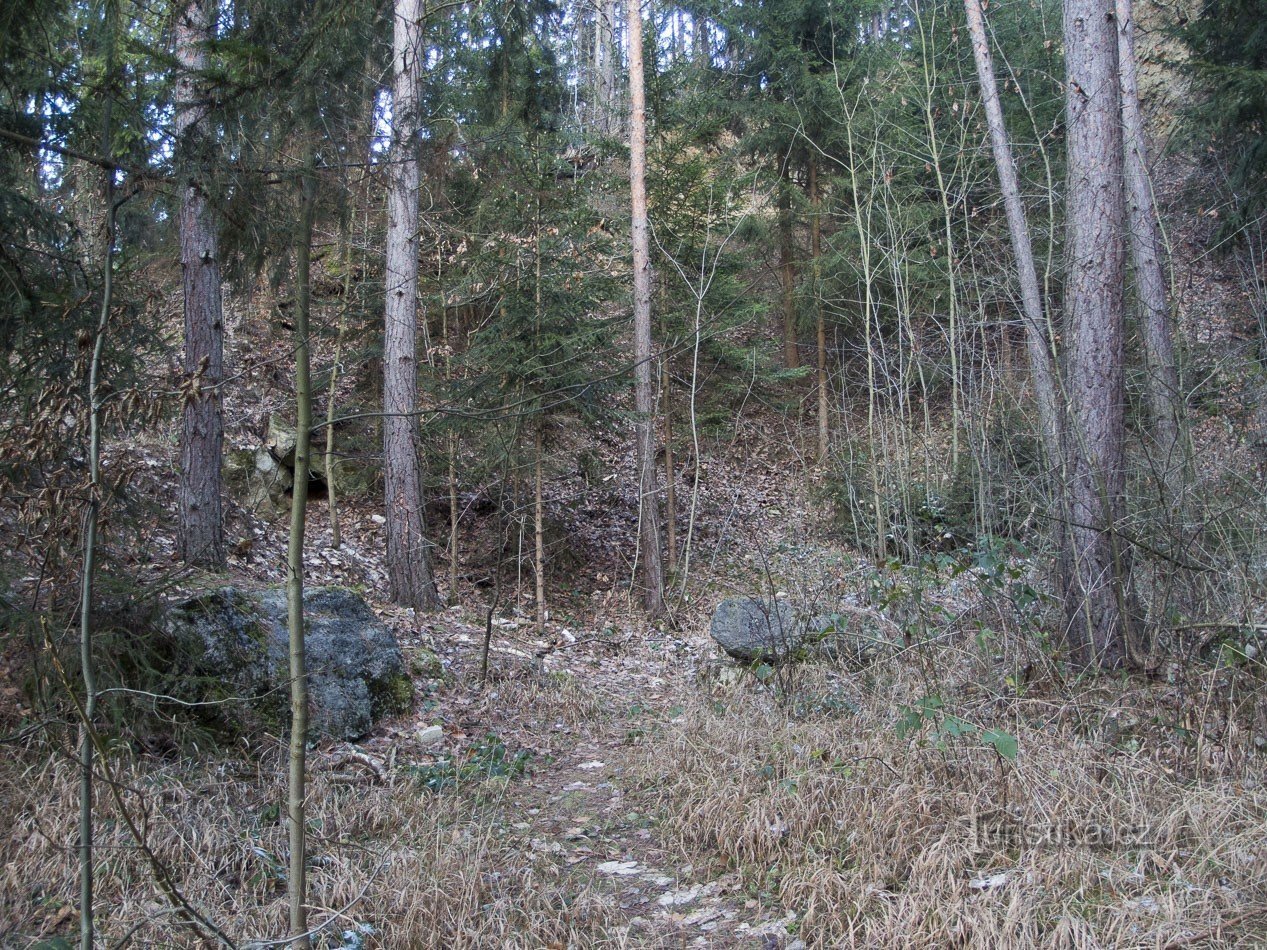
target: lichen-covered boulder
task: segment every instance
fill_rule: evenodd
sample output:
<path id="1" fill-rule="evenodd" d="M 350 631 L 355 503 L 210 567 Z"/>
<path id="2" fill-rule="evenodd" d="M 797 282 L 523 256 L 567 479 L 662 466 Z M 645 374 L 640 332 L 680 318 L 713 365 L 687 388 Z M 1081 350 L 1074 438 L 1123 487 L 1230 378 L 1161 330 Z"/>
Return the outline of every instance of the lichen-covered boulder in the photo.
<path id="1" fill-rule="evenodd" d="M 805 623 L 798 619 L 792 605 L 783 600 L 748 597 L 737 597 L 724 599 L 715 610 L 710 626 L 711 635 L 729 655 L 740 661 L 749 662 L 766 659 L 783 659 L 798 650 L 805 637 Z"/>
<path id="2" fill-rule="evenodd" d="M 163 624 L 183 672 L 202 685 L 208 699 L 217 699 L 223 712 L 237 728 L 283 728 L 289 717 L 289 662 L 286 594 L 281 588 L 251 591 L 225 586 L 185 600 L 167 610 Z M 307 589 L 304 596 L 306 653 L 311 735 L 347 739 L 362 737 L 384 716 L 409 710 L 414 688 L 396 638 L 358 595 L 341 587 Z"/>

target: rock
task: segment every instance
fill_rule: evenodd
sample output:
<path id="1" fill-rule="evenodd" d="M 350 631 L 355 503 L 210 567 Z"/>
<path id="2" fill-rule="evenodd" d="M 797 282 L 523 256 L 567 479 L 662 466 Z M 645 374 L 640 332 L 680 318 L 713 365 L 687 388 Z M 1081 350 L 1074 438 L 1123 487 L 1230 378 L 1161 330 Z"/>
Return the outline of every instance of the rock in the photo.
<path id="1" fill-rule="evenodd" d="M 740 661 L 749 662 L 765 659 L 782 659 L 795 652 L 801 645 L 805 636 L 805 624 L 799 621 L 791 604 L 786 601 L 746 597 L 724 599 L 717 607 L 710 625 L 710 634 L 729 655 Z"/>
<path id="2" fill-rule="evenodd" d="M 242 698 L 242 703 L 223 703 L 218 707 L 236 730 L 251 731 L 258 727 L 283 730 L 288 720 L 289 674 L 286 595 L 283 589 L 251 591 L 225 587 L 197 595 L 168 609 L 162 627 L 172 642 L 178 667 L 197 682 L 206 699 Z M 409 710 L 414 689 L 396 638 L 358 595 L 340 587 L 307 589 L 304 596 L 311 735 L 353 740 L 366 734 L 384 716 Z"/>
<path id="3" fill-rule="evenodd" d="M 862 667 L 891 647 L 894 624 L 878 612 L 846 605 L 838 607 L 836 612 L 807 615 L 800 612 L 787 600 L 740 597 L 724 599 L 718 606 L 710 624 L 710 634 L 732 658 L 747 663 L 763 660 L 776 661 L 814 655 L 853 667 Z"/>
<path id="4" fill-rule="evenodd" d="M 860 668 L 872 662 L 893 648 L 900 631 L 892 620 L 875 611 L 846 605 L 837 608 L 837 612 L 831 615 L 820 615 L 811 619 L 805 640 L 806 647 L 818 655 L 854 669 Z"/>
<path id="5" fill-rule="evenodd" d="M 444 737 L 443 727 L 437 725 L 434 725 L 421 729 L 417 732 L 416 737 L 420 744 L 424 746 L 431 746 L 443 741 Z"/>
<path id="6" fill-rule="evenodd" d="M 342 495 L 362 495 L 369 489 L 373 474 L 369 465 L 362 460 L 346 457 L 348 437 L 346 433 L 336 439 L 334 455 L 328 472 L 325 453 L 325 428 L 319 428 L 313 435 L 313 440 L 310 446 L 310 465 L 312 478 L 325 482 L 334 477 L 336 491 Z M 265 439 L 264 450 L 293 476 L 297 438 L 295 427 L 273 414 L 269 418 Z"/>
<path id="7" fill-rule="evenodd" d="M 264 448 L 280 463 L 293 471 L 297 441 L 296 428 L 287 423 L 276 414 L 270 414 L 267 425 Z"/>

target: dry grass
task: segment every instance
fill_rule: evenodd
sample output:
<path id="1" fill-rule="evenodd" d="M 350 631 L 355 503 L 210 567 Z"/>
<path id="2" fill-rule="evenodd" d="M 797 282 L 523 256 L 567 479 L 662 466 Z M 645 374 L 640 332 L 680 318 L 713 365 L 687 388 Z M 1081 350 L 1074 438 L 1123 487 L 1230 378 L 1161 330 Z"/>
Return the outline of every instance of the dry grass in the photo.
<path id="1" fill-rule="evenodd" d="M 662 836 L 693 855 L 739 872 L 750 894 L 798 917 L 800 937 L 813 947 L 1138 947 L 1262 945 L 1267 939 L 1267 793 L 1258 780 L 1259 762 L 1206 778 L 1183 778 L 1177 762 L 1200 754 L 1156 727 L 1159 688 L 1079 685 L 1080 707 L 1032 696 L 1024 700 L 986 697 L 955 674 L 966 666 L 962 657 L 948 651 L 871 674 L 871 682 L 810 670 L 801 672 L 796 699 L 819 698 L 808 715 L 760 690 L 742 686 L 720 700 L 700 696 L 678 725 L 648 744 L 639 770 L 650 793 L 658 796 Z M 1133 826 L 1143 828 L 1142 843 L 1121 840 L 1097 846 L 1065 842 L 974 842 L 971 816 L 1005 807 L 1028 827 L 1070 829 L 1085 837 L 1096 826 L 1123 834 Z M 947 701 L 945 711 L 979 727 L 974 734 L 939 737 L 932 721 L 899 739 L 895 727 L 904 705 L 914 703 L 932 687 Z M 1016 761 L 1003 759 L 978 736 L 989 727 L 1004 730 L 1020 741 Z M 1136 726 L 1128 736 L 1117 723 L 1124 720 Z"/>
<path id="2" fill-rule="evenodd" d="M 338 934 L 366 921 L 375 927 L 366 947 L 519 947 L 624 945 L 624 931 L 614 925 L 614 906 L 546 855 L 518 841 L 500 819 L 505 779 L 492 779 L 440 794 L 428 793 L 399 773 L 385 784 L 361 779 L 348 785 L 319 761 L 314 765 L 309 797 L 312 861 L 310 884 L 316 923 L 340 911 L 330 930 L 338 947 Z M 282 754 L 274 748 L 253 759 L 171 765 L 149 760 L 130 761 L 120 777 L 132 790 L 126 797 L 135 814 L 145 816 L 148 841 L 189 899 L 235 939 L 276 938 L 285 934 L 285 827 L 277 818 L 277 804 L 284 800 Z M 12 759 L 0 766 L 0 811 L 9 819 L 0 844 L 0 944 L 18 945 L 74 927 L 76 777 L 72 766 L 57 756 L 45 756 L 24 765 Z M 140 945 L 188 946 L 196 942 L 170 912 L 118 819 L 113 805 L 104 794 L 98 799 L 98 931 L 109 946 L 140 924 L 134 939 Z"/>

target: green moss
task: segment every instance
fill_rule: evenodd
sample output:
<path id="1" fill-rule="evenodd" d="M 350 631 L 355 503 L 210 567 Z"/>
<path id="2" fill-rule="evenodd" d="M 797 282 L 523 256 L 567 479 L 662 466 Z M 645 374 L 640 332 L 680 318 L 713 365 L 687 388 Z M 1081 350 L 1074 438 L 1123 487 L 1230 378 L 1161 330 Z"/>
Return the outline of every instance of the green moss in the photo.
<path id="1" fill-rule="evenodd" d="M 411 710 L 415 691 L 413 680 L 407 675 L 402 673 L 390 677 L 385 680 L 370 685 L 370 694 L 375 718 L 384 715 L 402 714 Z"/>
<path id="2" fill-rule="evenodd" d="M 435 679 L 443 678 L 444 672 L 443 666 L 438 656 L 431 651 L 423 649 L 414 654 L 410 661 L 410 667 L 413 675 L 424 678 Z"/>

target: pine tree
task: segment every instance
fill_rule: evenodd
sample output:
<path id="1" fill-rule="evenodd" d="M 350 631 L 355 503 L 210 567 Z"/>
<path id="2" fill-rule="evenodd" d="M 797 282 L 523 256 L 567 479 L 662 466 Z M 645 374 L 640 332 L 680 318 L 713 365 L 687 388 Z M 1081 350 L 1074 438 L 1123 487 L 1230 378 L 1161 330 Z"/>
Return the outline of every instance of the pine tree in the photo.
<path id="1" fill-rule="evenodd" d="M 185 321 L 184 399 L 181 442 L 179 547 L 182 558 L 192 564 L 214 568 L 222 567 L 225 561 L 221 475 L 223 434 L 221 385 L 223 380 L 223 324 L 218 237 L 203 181 L 207 139 L 205 93 L 199 86 L 199 75 L 206 69 L 210 22 L 205 0 L 188 0 L 177 15 L 174 32 L 177 60 L 181 69 L 175 92 L 174 130 L 180 160 L 183 188 L 179 221 Z"/>

